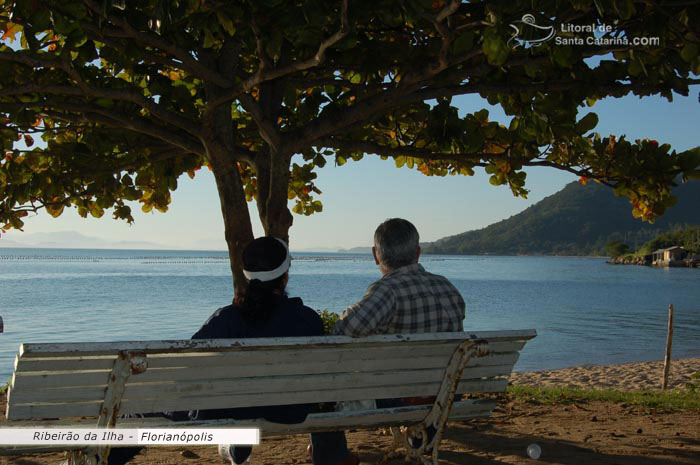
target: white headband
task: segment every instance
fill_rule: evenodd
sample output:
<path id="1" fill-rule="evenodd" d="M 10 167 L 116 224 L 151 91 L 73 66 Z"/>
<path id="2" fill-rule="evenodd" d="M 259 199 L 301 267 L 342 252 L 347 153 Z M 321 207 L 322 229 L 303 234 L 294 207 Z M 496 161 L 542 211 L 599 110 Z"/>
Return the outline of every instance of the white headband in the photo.
<path id="1" fill-rule="evenodd" d="M 289 270 L 291 263 L 291 257 L 286 242 L 278 238 L 274 238 L 283 245 L 286 251 L 286 258 L 277 268 L 267 271 L 253 271 L 243 270 L 244 276 L 249 280 L 257 279 L 263 282 L 271 281 L 278 278 L 283 275 Z"/>

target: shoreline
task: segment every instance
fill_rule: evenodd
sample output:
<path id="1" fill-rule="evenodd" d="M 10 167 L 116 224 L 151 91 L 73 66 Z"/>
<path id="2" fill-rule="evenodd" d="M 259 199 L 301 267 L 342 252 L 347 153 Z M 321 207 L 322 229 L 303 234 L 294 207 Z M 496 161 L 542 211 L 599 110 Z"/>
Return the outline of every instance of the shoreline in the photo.
<path id="1" fill-rule="evenodd" d="M 615 365 L 584 365 L 552 370 L 547 370 L 513 373 L 509 378 L 510 384 L 515 384 L 539 387 L 567 387 L 613 389 L 628 391 L 633 390 L 660 390 L 664 361 L 648 361 L 646 362 L 634 362 Z M 694 373 L 700 373 L 700 357 L 672 359 L 671 364 L 668 385 L 668 389 L 684 389 Z"/>

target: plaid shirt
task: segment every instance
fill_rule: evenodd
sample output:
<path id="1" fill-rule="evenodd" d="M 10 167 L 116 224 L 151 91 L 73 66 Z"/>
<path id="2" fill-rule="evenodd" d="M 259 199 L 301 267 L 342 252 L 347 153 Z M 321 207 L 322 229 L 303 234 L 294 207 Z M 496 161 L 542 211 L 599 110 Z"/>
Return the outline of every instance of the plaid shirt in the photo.
<path id="1" fill-rule="evenodd" d="M 361 301 L 348 307 L 343 313 L 333 330 L 334 334 L 358 337 L 374 334 L 462 331 L 465 314 L 465 303 L 459 292 L 445 277 L 429 273 L 419 264 L 412 264 L 392 271 L 370 285 Z"/>

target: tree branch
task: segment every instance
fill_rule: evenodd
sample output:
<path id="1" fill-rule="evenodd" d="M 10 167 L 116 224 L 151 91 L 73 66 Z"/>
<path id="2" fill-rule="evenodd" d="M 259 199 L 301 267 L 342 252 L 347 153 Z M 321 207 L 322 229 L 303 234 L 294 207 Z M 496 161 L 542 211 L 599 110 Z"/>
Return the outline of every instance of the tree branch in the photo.
<path id="1" fill-rule="evenodd" d="M 584 168 L 580 169 L 575 168 L 572 166 L 558 164 L 547 160 L 532 160 L 524 164 L 524 166 L 541 166 L 550 167 L 569 172 L 576 175 L 598 180 L 598 181 L 607 186 L 611 187 L 615 187 L 614 183 L 609 181 L 603 176 L 596 175 L 589 170 Z M 613 177 L 608 179 L 614 179 Z"/>
<path id="2" fill-rule="evenodd" d="M 90 39 L 99 41 L 117 48 L 123 47 L 123 45 L 114 40 L 116 38 L 131 39 L 131 37 L 124 33 L 113 32 L 104 28 L 98 28 L 87 22 L 81 22 L 81 27 L 86 31 L 87 35 Z M 189 71 L 181 62 L 169 58 L 165 55 L 160 55 L 143 48 L 140 52 L 145 59 L 164 66 Z"/>
<path id="3" fill-rule="evenodd" d="M 44 86 L 35 84 L 0 90 L 0 96 L 20 95 L 24 93 L 46 93 L 56 95 L 79 96 L 88 96 L 98 98 L 105 98 L 117 101 L 133 103 L 147 110 L 157 118 L 195 136 L 199 137 L 201 131 L 197 122 L 180 116 L 175 113 L 165 109 L 160 105 L 149 99 L 133 89 L 97 88 L 90 86 L 70 64 L 62 60 L 49 59 L 49 60 L 35 58 L 10 52 L 0 52 L 0 61 L 6 61 L 23 64 L 36 68 L 40 67 L 47 68 L 61 69 L 75 81 L 79 88 L 68 86 Z"/>
<path id="4" fill-rule="evenodd" d="M 236 86 L 224 93 L 210 104 L 215 107 L 228 101 L 233 100 L 246 93 L 262 83 L 283 77 L 296 72 L 306 70 L 315 67 L 323 61 L 327 50 L 345 37 L 346 37 L 350 29 L 348 17 L 348 4 L 349 0 L 342 0 L 341 13 L 340 20 L 341 24 L 339 29 L 331 36 L 322 42 L 313 56 L 301 61 L 279 68 L 272 69 L 268 71 L 265 66 L 259 66 L 258 70 L 252 75 Z M 256 38 L 257 47 L 262 46 Z"/>
<path id="5" fill-rule="evenodd" d="M 275 123 L 266 118 L 261 107 L 250 94 L 245 93 L 239 96 L 239 100 L 243 108 L 250 114 L 257 125 L 261 136 L 273 149 L 277 150 L 281 143 L 281 136 Z"/>
<path id="6" fill-rule="evenodd" d="M 121 115 L 116 112 L 89 105 L 64 102 L 50 102 L 46 105 L 38 101 L 35 106 L 46 106 L 55 109 L 60 109 L 78 114 L 68 115 L 60 113 L 53 113 L 51 117 L 67 117 L 69 122 L 87 123 L 92 122 L 129 130 L 156 138 L 182 150 L 202 156 L 204 155 L 204 148 L 199 141 L 180 134 L 172 128 L 158 126 L 144 119 L 136 120 L 127 116 Z"/>
<path id="7" fill-rule="evenodd" d="M 366 154 L 373 154 L 395 158 L 402 156 L 407 156 L 425 160 L 449 162 L 483 167 L 489 164 L 481 160 L 508 160 L 507 154 L 497 154 L 477 152 L 473 153 L 443 153 L 411 147 L 402 147 L 392 148 L 368 141 L 352 141 L 344 140 L 334 137 L 330 137 L 318 141 L 316 146 L 318 149 L 331 148 L 348 151 L 361 151 Z M 554 168 L 600 181 L 600 183 L 614 188 L 615 184 L 610 179 L 606 180 L 605 175 L 597 175 L 586 168 L 577 168 L 573 166 L 555 163 L 547 160 L 533 159 L 522 161 L 522 165 L 535 167 L 542 166 Z"/>
<path id="8" fill-rule="evenodd" d="M 203 65 L 191 55 L 190 51 L 178 47 L 172 42 L 166 41 L 156 34 L 150 32 L 138 31 L 125 20 L 117 16 L 107 14 L 105 18 L 111 23 L 121 29 L 128 37 L 145 46 L 160 50 L 175 58 L 180 61 L 187 71 L 200 78 L 222 87 L 228 87 L 233 84 L 229 79 L 221 75 L 214 70 Z M 95 2 L 90 0 L 83 0 L 86 6 L 98 16 L 103 16 L 104 12 L 101 6 Z"/>
<path id="9" fill-rule="evenodd" d="M 329 137 L 316 141 L 316 148 L 331 148 L 348 151 L 361 151 L 368 154 L 375 154 L 381 156 L 386 156 L 394 158 L 402 156 L 406 156 L 434 161 L 448 161 L 458 163 L 466 163 L 476 166 L 485 166 L 480 160 L 487 158 L 491 160 L 509 158 L 504 154 L 496 154 L 476 152 L 474 153 L 459 153 L 439 152 L 407 146 L 393 148 L 369 141 L 357 141 L 345 140 L 335 137 Z"/>

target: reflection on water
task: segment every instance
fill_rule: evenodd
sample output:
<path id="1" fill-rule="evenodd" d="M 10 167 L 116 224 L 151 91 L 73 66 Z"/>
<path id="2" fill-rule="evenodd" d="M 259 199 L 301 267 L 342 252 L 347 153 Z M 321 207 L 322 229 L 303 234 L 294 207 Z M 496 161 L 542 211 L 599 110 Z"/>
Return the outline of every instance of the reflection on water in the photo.
<path id="1" fill-rule="evenodd" d="M 526 346 L 516 370 L 546 369 L 583 364 L 604 364 L 663 358 L 668 303 L 675 304 L 674 356 L 700 356 L 700 270 L 676 269 L 664 270 L 632 266 L 608 266 L 601 259 L 542 257 L 483 257 L 427 256 L 420 258 L 427 270 L 449 277 L 467 301 L 465 328 L 472 330 L 537 328 L 539 336 Z M 13 360 L 20 342 L 136 340 L 188 338 L 215 309 L 230 302 L 232 293 L 228 255 L 224 252 L 0 249 L 0 314 L 5 321 L 5 333 L 0 336 L 0 382 L 10 374 Z M 380 277 L 370 254 L 327 254 L 295 253 L 287 293 L 301 296 L 309 307 L 339 312 L 359 299 L 370 283 Z"/>

